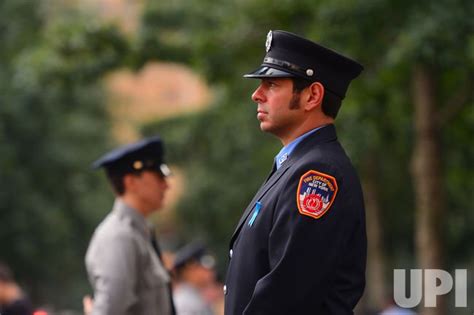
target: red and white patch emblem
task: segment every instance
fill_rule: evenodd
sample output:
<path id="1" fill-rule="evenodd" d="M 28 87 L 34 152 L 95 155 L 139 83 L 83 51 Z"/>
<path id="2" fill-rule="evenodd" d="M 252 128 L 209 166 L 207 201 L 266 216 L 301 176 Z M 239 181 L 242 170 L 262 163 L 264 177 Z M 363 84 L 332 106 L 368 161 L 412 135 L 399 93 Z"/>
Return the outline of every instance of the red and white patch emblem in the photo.
<path id="1" fill-rule="evenodd" d="M 310 170 L 301 177 L 299 183 L 296 196 L 298 209 L 300 213 L 317 219 L 323 216 L 330 208 L 334 200 L 338 190 L 336 179 L 332 176 L 314 170 Z"/>

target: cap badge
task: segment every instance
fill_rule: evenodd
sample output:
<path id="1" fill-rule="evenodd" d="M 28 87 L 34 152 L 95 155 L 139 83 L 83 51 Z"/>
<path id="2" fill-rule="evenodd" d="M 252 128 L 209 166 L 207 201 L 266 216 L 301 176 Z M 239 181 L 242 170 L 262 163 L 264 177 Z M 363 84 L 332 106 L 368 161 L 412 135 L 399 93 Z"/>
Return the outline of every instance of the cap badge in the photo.
<path id="1" fill-rule="evenodd" d="M 133 168 L 136 170 L 139 170 L 143 168 L 143 166 L 144 166 L 142 161 L 137 160 L 137 162 L 136 160 L 133 164 Z"/>
<path id="2" fill-rule="evenodd" d="M 272 42 L 272 30 L 270 30 L 267 35 L 265 46 L 266 46 L 266 52 L 268 52 L 270 50 Z"/>
<path id="3" fill-rule="evenodd" d="M 309 76 L 313 76 L 314 72 L 312 69 L 307 69 L 306 71 L 306 75 Z"/>

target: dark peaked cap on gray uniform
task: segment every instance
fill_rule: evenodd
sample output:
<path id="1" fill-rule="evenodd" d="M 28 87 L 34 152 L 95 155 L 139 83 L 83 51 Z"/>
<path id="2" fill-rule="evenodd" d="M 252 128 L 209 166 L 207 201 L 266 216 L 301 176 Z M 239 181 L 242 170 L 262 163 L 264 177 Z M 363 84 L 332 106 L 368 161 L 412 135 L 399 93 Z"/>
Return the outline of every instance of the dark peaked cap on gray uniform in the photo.
<path id="1" fill-rule="evenodd" d="M 305 79 L 312 82 L 318 81 L 329 91 L 343 99 L 350 82 L 360 74 L 363 69 L 362 65 L 351 59 L 309 40 L 289 32 L 276 30 L 268 33 L 265 45 L 266 49 L 266 54 L 260 67 L 256 70 L 243 76 L 247 78 L 280 78 L 297 77 Z"/>
<path id="2" fill-rule="evenodd" d="M 109 152 L 97 160 L 92 165 L 92 167 L 97 169 L 103 167 L 110 174 L 124 174 L 142 171 L 143 170 L 152 170 L 160 172 L 165 177 L 170 175 L 170 171 L 168 167 L 164 162 L 164 150 L 162 141 L 159 136 L 154 136 L 140 141 L 117 148 Z"/>

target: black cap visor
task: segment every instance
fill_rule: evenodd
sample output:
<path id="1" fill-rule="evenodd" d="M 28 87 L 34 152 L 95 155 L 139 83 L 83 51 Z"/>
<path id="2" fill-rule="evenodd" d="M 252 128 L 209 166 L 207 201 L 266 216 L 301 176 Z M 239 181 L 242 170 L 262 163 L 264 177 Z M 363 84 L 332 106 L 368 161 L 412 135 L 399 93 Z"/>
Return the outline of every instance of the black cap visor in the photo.
<path id="1" fill-rule="evenodd" d="M 248 78 L 267 78 L 271 77 L 276 78 L 283 78 L 296 77 L 296 75 L 277 69 L 267 66 L 260 66 L 258 69 L 250 73 L 244 75 L 243 77 Z"/>

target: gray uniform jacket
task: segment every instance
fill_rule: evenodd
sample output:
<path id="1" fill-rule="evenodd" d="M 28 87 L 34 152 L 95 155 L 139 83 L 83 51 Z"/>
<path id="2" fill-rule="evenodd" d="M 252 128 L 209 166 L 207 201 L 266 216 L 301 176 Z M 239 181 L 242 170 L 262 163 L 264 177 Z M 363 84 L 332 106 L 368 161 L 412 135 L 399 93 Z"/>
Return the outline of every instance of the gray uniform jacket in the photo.
<path id="1" fill-rule="evenodd" d="M 177 315 L 213 315 L 214 313 L 209 305 L 205 301 L 197 289 L 192 286 L 185 283 L 182 283 L 177 286 L 173 293 L 173 296 Z"/>
<path id="2" fill-rule="evenodd" d="M 111 212 L 96 229 L 91 241 L 85 258 L 88 275 L 94 291 L 94 303 L 92 315 L 171 315 L 170 295 L 168 288 L 170 279 L 168 273 L 161 263 L 150 242 L 150 235 L 145 218 L 136 211 L 117 199 Z"/>

